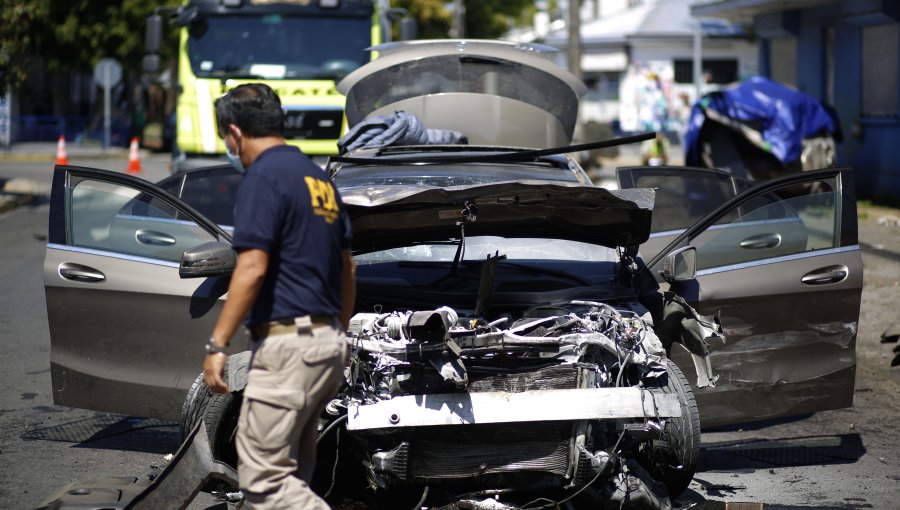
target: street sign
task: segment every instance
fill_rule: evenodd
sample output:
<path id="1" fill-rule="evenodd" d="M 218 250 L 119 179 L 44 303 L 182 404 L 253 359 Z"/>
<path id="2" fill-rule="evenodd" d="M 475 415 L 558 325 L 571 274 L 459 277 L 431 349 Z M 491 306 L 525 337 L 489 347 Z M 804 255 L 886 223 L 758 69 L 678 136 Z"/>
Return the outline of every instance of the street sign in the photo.
<path id="1" fill-rule="evenodd" d="M 122 70 L 121 66 L 115 59 L 109 58 L 103 58 L 94 66 L 94 79 L 104 90 L 104 148 L 109 147 L 110 143 L 111 117 L 111 88 L 120 82 L 122 75 Z"/>
<path id="2" fill-rule="evenodd" d="M 103 58 L 95 65 L 93 76 L 95 82 L 106 90 L 118 84 L 122 76 L 122 67 L 114 58 Z"/>

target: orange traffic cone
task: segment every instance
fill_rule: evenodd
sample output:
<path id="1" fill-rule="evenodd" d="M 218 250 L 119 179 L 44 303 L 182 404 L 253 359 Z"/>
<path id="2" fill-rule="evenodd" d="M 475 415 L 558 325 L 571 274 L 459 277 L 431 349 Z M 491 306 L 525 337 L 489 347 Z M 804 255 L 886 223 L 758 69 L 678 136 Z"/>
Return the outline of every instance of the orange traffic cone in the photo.
<path id="1" fill-rule="evenodd" d="M 130 144 L 129 154 L 129 158 L 128 173 L 132 174 L 136 174 L 141 173 L 140 156 L 137 137 L 133 137 Z"/>
<path id="2" fill-rule="evenodd" d="M 56 156 L 56 165 L 68 165 L 68 160 L 64 135 L 60 135 L 58 139 L 57 151 Z"/>

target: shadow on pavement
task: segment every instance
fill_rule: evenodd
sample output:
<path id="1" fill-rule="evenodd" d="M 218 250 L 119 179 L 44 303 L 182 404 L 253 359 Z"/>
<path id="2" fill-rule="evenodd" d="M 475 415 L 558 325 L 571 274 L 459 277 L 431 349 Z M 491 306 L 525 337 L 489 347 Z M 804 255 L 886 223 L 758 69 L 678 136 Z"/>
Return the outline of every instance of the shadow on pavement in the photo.
<path id="1" fill-rule="evenodd" d="M 812 436 L 771 440 L 765 439 L 752 439 L 702 444 L 698 472 L 719 471 L 723 470 L 735 472 L 742 470 L 751 470 L 778 467 L 842 463 L 855 463 L 867 452 L 858 433 L 837 435 Z"/>
<path id="2" fill-rule="evenodd" d="M 806 414 L 756 421 L 716 427 L 703 427 L 703 432 L 733 432 L 737 431 L 744 432 L 764 429 L 773 426 L 801 421 L 811 417 L 814 413 L 806 413 Z"/>
<path id="3" fill-rule="evenodd" d="M 99 414 L 94 416 L 53 426 L 31 430 L 21 435 L 22 440 L 46 440 L 76 443 L 76 448 L 96 448 L 164 454 L 173 452 L 178 449 L 180 442 L 176 423 L 162 420 L 136 417 L 123 417 L 119 415 Z"/>

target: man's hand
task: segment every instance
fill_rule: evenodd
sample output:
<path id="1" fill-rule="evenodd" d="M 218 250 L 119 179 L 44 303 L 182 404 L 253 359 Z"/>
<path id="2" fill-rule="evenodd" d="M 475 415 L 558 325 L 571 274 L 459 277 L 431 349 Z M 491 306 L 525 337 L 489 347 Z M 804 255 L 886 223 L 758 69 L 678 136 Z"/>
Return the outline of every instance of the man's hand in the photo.
<path id="1" fill-rule="evenodd" d="M 215 393 L 223 394 L 228 392 L 228 387 L 223 379 L 225 363 L 227 358 L 226 354 L 220 353 L 206 355 L 203 363 L 204 373 L 204 380 L 211 391 Z"/>
<path id="2" fill-rule="evenodd" d="M 224 349 L 239 326 L 242 319 L 250 310 L 262 285 L 268 266 L 268 253 L 260 249 L 247 249 L 239 251 L 236 267 L 232 274 L 228 290 L 228 296 L 210 339 L 220 339 L 214 344 L 217 350 Z M 205 381 L 210 390 L 216 393 L 228 393 L 228 387 L 222 377 L 227 356 L 223 353 L 213 352 L 206 355 L 203 364 Z"/>

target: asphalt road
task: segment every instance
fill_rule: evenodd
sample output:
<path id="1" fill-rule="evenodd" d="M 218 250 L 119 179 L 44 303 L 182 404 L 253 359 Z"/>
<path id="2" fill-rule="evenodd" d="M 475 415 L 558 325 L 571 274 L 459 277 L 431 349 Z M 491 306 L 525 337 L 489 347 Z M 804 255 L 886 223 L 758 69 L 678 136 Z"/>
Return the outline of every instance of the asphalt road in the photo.
<path id="1" fill-rule="evenodd" d="M 859 363 L 854 407 L 800 418 L 703 433 L 700 468 L 688 492 L 677 501 L 678 507 L 723 508 L 723 502 L 760 502 L 767 508 L 897 508 L 900 500 L 900 402 L 896 398 L 900 385 L 900 368 L 890 368 L 894 345 L 879 343 L 881 331 L 898 318 L 897 309 L 900 298 L 900 226 L 878 224 L 878 220 L 899 213 L 893 210 L 861 209 L 861 236 L 866 274 L 857 350 Z M 179 447 L 175 424 L 59 407 L 52 404 L 49 365 L 49 338 L 42 284 L 42 267 L 47 227 L 47 205 L 39 203 L 0 214 L 0 343 L 7 351 L 0 359 L 0 380 L 4 389 L 0 396 L 0 509 L 33 508 L 55 488 L 69 482 L 110 475 L 145 477 L 165 462 L 164 457 Z M 50 181 L 48 164 L 0 162 L 0 179 L 25 176 Z M 167 174 L 165 156 L 152 156 L 144 164 L 146 178 L 155 181 Z M 76 163 L 124 171 L 121 162 L 102 159 Z M 191 508 L 226 508 L 206 496 Z"/>

